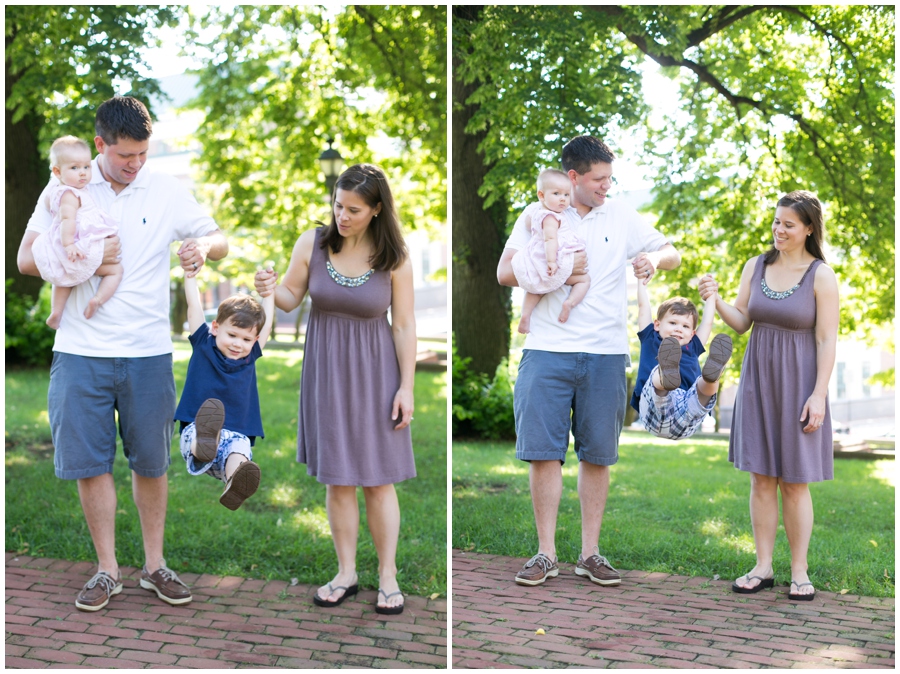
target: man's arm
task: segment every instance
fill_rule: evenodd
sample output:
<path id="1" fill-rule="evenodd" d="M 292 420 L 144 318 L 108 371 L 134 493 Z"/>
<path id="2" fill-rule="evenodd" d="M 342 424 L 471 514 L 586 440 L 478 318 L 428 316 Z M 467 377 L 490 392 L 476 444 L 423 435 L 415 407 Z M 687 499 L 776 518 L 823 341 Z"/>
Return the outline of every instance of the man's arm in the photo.
<path id="1" fill-rule="evenodd" d="M 511 287 L 518 287 L 518 283 L 512 268 L 511 261 L 517 250 L 510 248 L 505 248 L 499 262 L 497 270 L 497 278 L 500 285 Z"/>

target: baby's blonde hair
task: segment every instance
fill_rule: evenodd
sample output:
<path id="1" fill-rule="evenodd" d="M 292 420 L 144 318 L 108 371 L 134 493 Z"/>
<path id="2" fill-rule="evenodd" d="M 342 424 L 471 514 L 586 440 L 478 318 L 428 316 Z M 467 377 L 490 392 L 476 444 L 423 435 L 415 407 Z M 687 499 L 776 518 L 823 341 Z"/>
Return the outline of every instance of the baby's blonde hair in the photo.
<path id="1" fill-rule="evenodd" d="M 544 191 L 547 180 L 551 178 L 560 178 L 568 182 L 570 181 L 569 176 L 564 172 L 558 169 L 545 169 L 540 172 L 537 181 L 537 191 Z"/>
<path id="2" fill-rule="evenodd" d="M 66 154 L 70 150 L 77 148 L 86 149 L 90 155 L 91 151 L 89 144 L 83 140 L 74 136 L 68 135 L 56 139 L 51 146 L 49 154 L 51 168 L 60 166 L 61 156 Z"/>

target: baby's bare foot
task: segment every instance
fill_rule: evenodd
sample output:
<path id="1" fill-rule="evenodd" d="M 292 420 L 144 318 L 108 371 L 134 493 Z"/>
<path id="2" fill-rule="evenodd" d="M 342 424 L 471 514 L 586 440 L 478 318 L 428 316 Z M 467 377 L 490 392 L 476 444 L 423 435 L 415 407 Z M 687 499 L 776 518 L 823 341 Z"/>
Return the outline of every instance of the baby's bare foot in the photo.
<path id="1" fill-rule="evenodd" d="M 100 299 L 95 296 L 89 302 L 87 307 L 84 312 L 85 318 L 89 319 L 93 317 L 93 316 L 100 307 L 102 303 Z"/>
<path id="2" fill-rule="evenodd" d="M 62 312 L 52 312 L 46 320 L 46 324 L 51 328 L 55 330 L 59 329 L 61 322 Z"/>
<path id="3" fill-rule="evenodd" d="M 561 311 L 557 320 L 561 323 L 565 323 L 567 321 L 570 312 L 573 306 L 568 300 L 563 303 Z"/>

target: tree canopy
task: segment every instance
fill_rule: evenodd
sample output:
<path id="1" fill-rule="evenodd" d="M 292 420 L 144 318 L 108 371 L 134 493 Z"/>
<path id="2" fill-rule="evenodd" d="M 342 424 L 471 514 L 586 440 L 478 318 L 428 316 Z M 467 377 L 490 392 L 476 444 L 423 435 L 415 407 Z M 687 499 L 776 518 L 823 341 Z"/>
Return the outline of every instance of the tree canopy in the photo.
<path id="1" fill-rule="evenodd" d="M 736 291 L 743 261 L 767 249 L 775 200 L 787 191 L 802 188 L 816 192 L 826 207 L 827 258 L 842 282 L 842 331 L 894 319 L 894 8 L 886 6 L 581 6 L 485 6 L 454 15 L 454 78 L 469 87 L 466 112 L 465 134 L 478 137 L 485 175 L 476 188 L 487 206 L 498 200 L 518 206 L 533 199 L 533 181 L 540 166 L 557 165 L 561 147 L 571 137 L 587 132 L 605 139 L 615 151 L 620 134 L 633 130 L 645 139 L 641 160 L 654 171 L 654 211 L 660 228 L 684 254 L 681 268 L 664 276 L 672 291 L 687 294 L 696 277 L 714 271 L 726 296 Z M 642 90 L 642 73 L 650 61 L 679 85 L 679 97 L 661 117 L 650 113 L 658 92 Z M 453 316 L 461 356 L 473 355 L 464 345 L 502 336 L 483 334 L 478 317 Z M 454 224 L 454 252 L 474 245 Z M 518 208 L 505 208 L 507 225 L 513 221 Z M 492 272 L 482 276 L 483 287 L 496 282 Z"/>
<path id="2" fill-rule="evenodd" d="M 434 6 L 350 6 L 336 11 L 317 6 L 281 5 L 191 9 L 191 33 L 185 51 L 208 66 L 198 71 L 201 91 L 192 105 L 202 110 L 206 118 L 197 135 L 202 145 L 202 182 L 211 186 L 216 220 L 231 233 L 237 233 L 237 249 L 221 266 L 234 274 L 273 259 L 286 260 L 299 232 L 328 217 L 328 199 L 317 160 L 331 138 L 347 163 L 376 162 L 388 172 L 404 227 L 439 229 L 446 219 L 446 8 Z"/>
<path id="3" fill-rule="evenodd" d="M 47 152 L 53 139 L 61 135 L 72 134 L 90 141 L 95 135 L 93 126 L 96 104 L 118 93 L 129 92 L 145 101 L 159 92 L 157 83 L 141 74 L 142 50 L 156 42 L 152 32 L 160 26 L 175 23 L 176 10 L 153 6 L 107 6 L 7 5 L 5 9 L 6 185 L 6 278 L 13 278 L 15 289 L 35 297 L 42 279 L 19 276 L 16 266 L 16 253 L 27 223 L 42 190 L 49 178 Z"/>

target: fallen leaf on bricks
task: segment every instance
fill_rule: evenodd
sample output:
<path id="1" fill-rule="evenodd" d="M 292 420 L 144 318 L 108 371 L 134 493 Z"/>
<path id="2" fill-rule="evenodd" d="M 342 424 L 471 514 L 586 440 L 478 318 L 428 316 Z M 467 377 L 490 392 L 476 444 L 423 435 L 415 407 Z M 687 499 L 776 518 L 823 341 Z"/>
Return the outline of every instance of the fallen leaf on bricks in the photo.
<path id="1" fill-rule="evenodd" d="M 538 635 L 543 635 L 545 634 L 545 630 L 541 628 L 540 628 L 536 630 L 535 634 Z"/>

